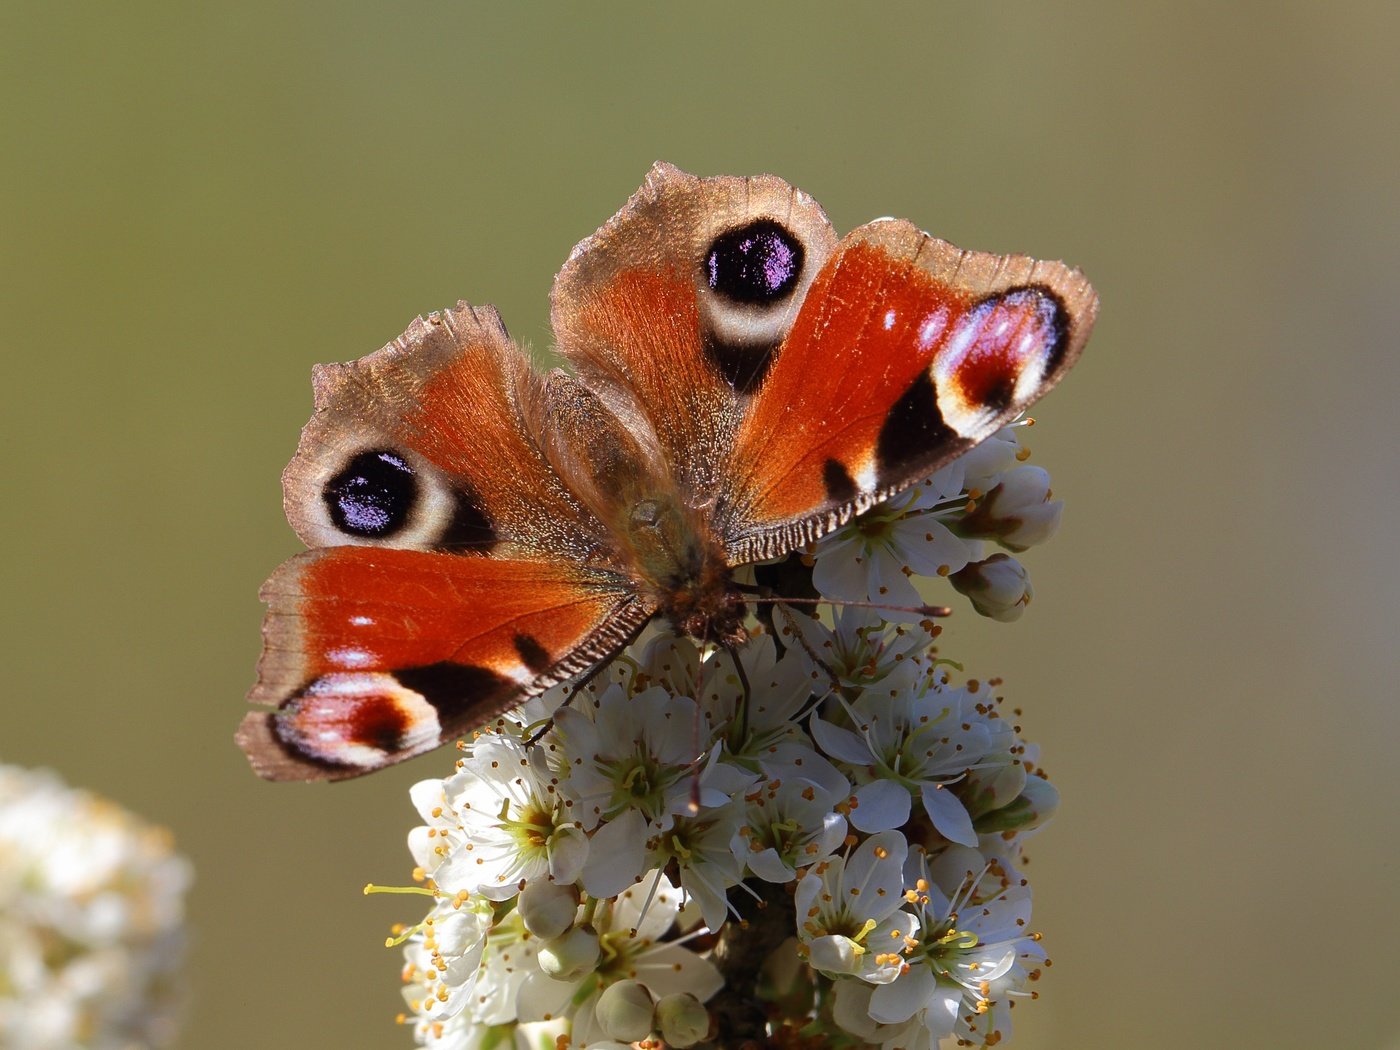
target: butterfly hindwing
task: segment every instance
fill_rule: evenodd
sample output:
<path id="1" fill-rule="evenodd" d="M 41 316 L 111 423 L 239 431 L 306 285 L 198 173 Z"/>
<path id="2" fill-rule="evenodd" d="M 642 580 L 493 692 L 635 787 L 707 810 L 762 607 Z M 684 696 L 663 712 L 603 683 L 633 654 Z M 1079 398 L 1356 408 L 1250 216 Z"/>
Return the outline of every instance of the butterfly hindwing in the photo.
<path id="1" fill-rule="evenodd" d="M 346 545 L 310 551 L 289 560 L 268 581 L 261 594 L 269 606 L 264 628 L 265 649 L 250 701 L 275 705 L 275 709 L 248 714 L 238 737 L 258 772 L 269 779 L 342 779 L 398 762 L 466 733 L 549 686 L 584 669 L 620 648 L 651 614 L 622 577 L 568 563 L 469 557 L 449 553 Z"/>
<path id="2" fill-rule="evenodd" d="M 739 428 L 725 469 L 726 489 L 714 520 L 734 565 L 779 555 L 830 530 L 857 512 L 924 477 L 990 435 L 1049 390 L 1076 359 L 1092 327 L 1098 300 L 1084 276 L 1058 263 L 964 251 L 924 234 L 907 222 L 882 219 L 846 236 L 818 275 Z"/>
<path id="3" fill-rule="evenodd" d="M 836 243 L 835 234 L 817 202 L 774 176 L 697 178 L 666 164 L 656 164 L 622 211 L 574 250 L 554 283 L 551 316 L 560 351 L 594 392 L 634 430 L 690 502 L 703 503 L 720 485 L 720 470 L 749 394 L 759 385 L 812 280 Z"/>

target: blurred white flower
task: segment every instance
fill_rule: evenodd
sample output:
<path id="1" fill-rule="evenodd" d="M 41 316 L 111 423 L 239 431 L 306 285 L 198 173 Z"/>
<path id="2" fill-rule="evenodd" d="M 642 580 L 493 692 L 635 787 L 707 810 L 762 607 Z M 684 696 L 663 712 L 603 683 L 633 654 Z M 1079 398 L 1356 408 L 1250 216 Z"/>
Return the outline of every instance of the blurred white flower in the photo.
<path id="1" fill-rule="evenodd" d="M 420 1016 L 422 1025 L 430 1025 L 436 1017 L 454 1015 L 463 1009 L 473 992 L 492 922 L 490 908 L 477 905 L 463 905 L 463 901 L 443 900 L 422 923 L 420 935 L 406 943 L 403 974 L 405 1000 L 411 1009 Z"/>
<path id="2" fill-rule="evenodd" d="M 193 875 L 188 861 L 173 852 L 170 836 L 104 799 L 66 786 L 53 774 L 0 765 L 0 1045 L 10 1050 L 125 1050 L 171 1046 L 175 1042 L 182 991 L 183 903 Z"/>

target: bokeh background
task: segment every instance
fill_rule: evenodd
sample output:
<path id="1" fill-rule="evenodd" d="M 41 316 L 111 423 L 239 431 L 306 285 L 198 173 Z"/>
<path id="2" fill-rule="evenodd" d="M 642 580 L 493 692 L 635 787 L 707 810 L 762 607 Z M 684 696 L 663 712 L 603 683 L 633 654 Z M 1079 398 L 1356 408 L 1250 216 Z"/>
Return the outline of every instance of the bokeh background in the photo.
<path id="1" fill-rule="evenodd" d="M 1400 8 L 1389 4 L 768 5 L 243 3 L 7 4 L 0 8 L 0 303 L 3 320 L 3 700 L 0 759 L 54 769 L 171 827 L 196 865 L 186 1047 L 398 1047 L 398 954 L 380 947 L 389 922 L 421 914 L 417 900 L 361 897 L 363 883 L 407 880 L 408 785 L 447 768 L 444 754 L 343 786 L 271 786 L 254 779 L 231 740 L 259 648 L 257 585 L 297 545 L 280 512 L 278 477 L 310 408 L 309 367 L 377 349 L 417 314 L 462 299 L 498 304 L 517 338 L 546 350 L 548 284 L 571 246 L 619 207 L 657 157 L 702 174 L 776 172 L 817 196 L 842 231 L 880 214 L 906 216 L 963 246 L 1068 259 L 1100 288 L 1104 311 L 1084 362 L 1038 410 L 1032 446 L 1069 505 L 1060 537 L 1028 555 L 1037 600 L 1015 626 L 955 618 L 944 638 L 974 673 L 1002 675 L 1065 798 L 1062 814 L 1033 848 L 1037 919 L 1055 961 L 1039 1003 L 1017 1011 L 1019 1048 L 1395 1047 L 1400 1036 L 1394 945 L 1400 926 L 1397 786 L 1397 424 L 1400 239 Z"/>

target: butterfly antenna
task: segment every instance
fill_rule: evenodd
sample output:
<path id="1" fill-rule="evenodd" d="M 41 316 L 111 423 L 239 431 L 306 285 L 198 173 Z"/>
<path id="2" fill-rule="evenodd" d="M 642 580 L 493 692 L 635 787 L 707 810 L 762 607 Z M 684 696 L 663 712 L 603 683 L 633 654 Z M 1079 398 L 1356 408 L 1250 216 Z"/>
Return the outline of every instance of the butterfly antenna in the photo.
<path id="1" fill-rule="evenodd" d="M 944 617 L 952 614 L 951 607 L 934 605 L 906 606 L 885 603 L 829 598 L 789 598 L 770 595 L 754 587 L 750 592 L 759 595 L 750 599 L 754 604 L 769 603 L 791 605 L 808 605 L 812 606 L 827 605 L 907 613 L 930 617 Z"/>

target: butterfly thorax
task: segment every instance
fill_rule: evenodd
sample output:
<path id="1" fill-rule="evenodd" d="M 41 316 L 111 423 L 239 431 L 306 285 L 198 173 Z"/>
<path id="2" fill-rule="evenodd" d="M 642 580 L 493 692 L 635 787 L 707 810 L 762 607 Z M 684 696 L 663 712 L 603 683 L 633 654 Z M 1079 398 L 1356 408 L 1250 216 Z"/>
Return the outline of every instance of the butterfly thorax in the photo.
<path id="1" fill-rule="evenodd" d="M 747 639 L 744 623 L 746 604 L 733 583 L 732 573 L 720 544 L 708 533 L 698 515 L 676 501 L 647 498 L 634 503 L 627 522 L 627 539 L 639 585 L 654 600 L 659 614 L 667 618 L 677 630 L 702 640 L 736 644 Z"/>

